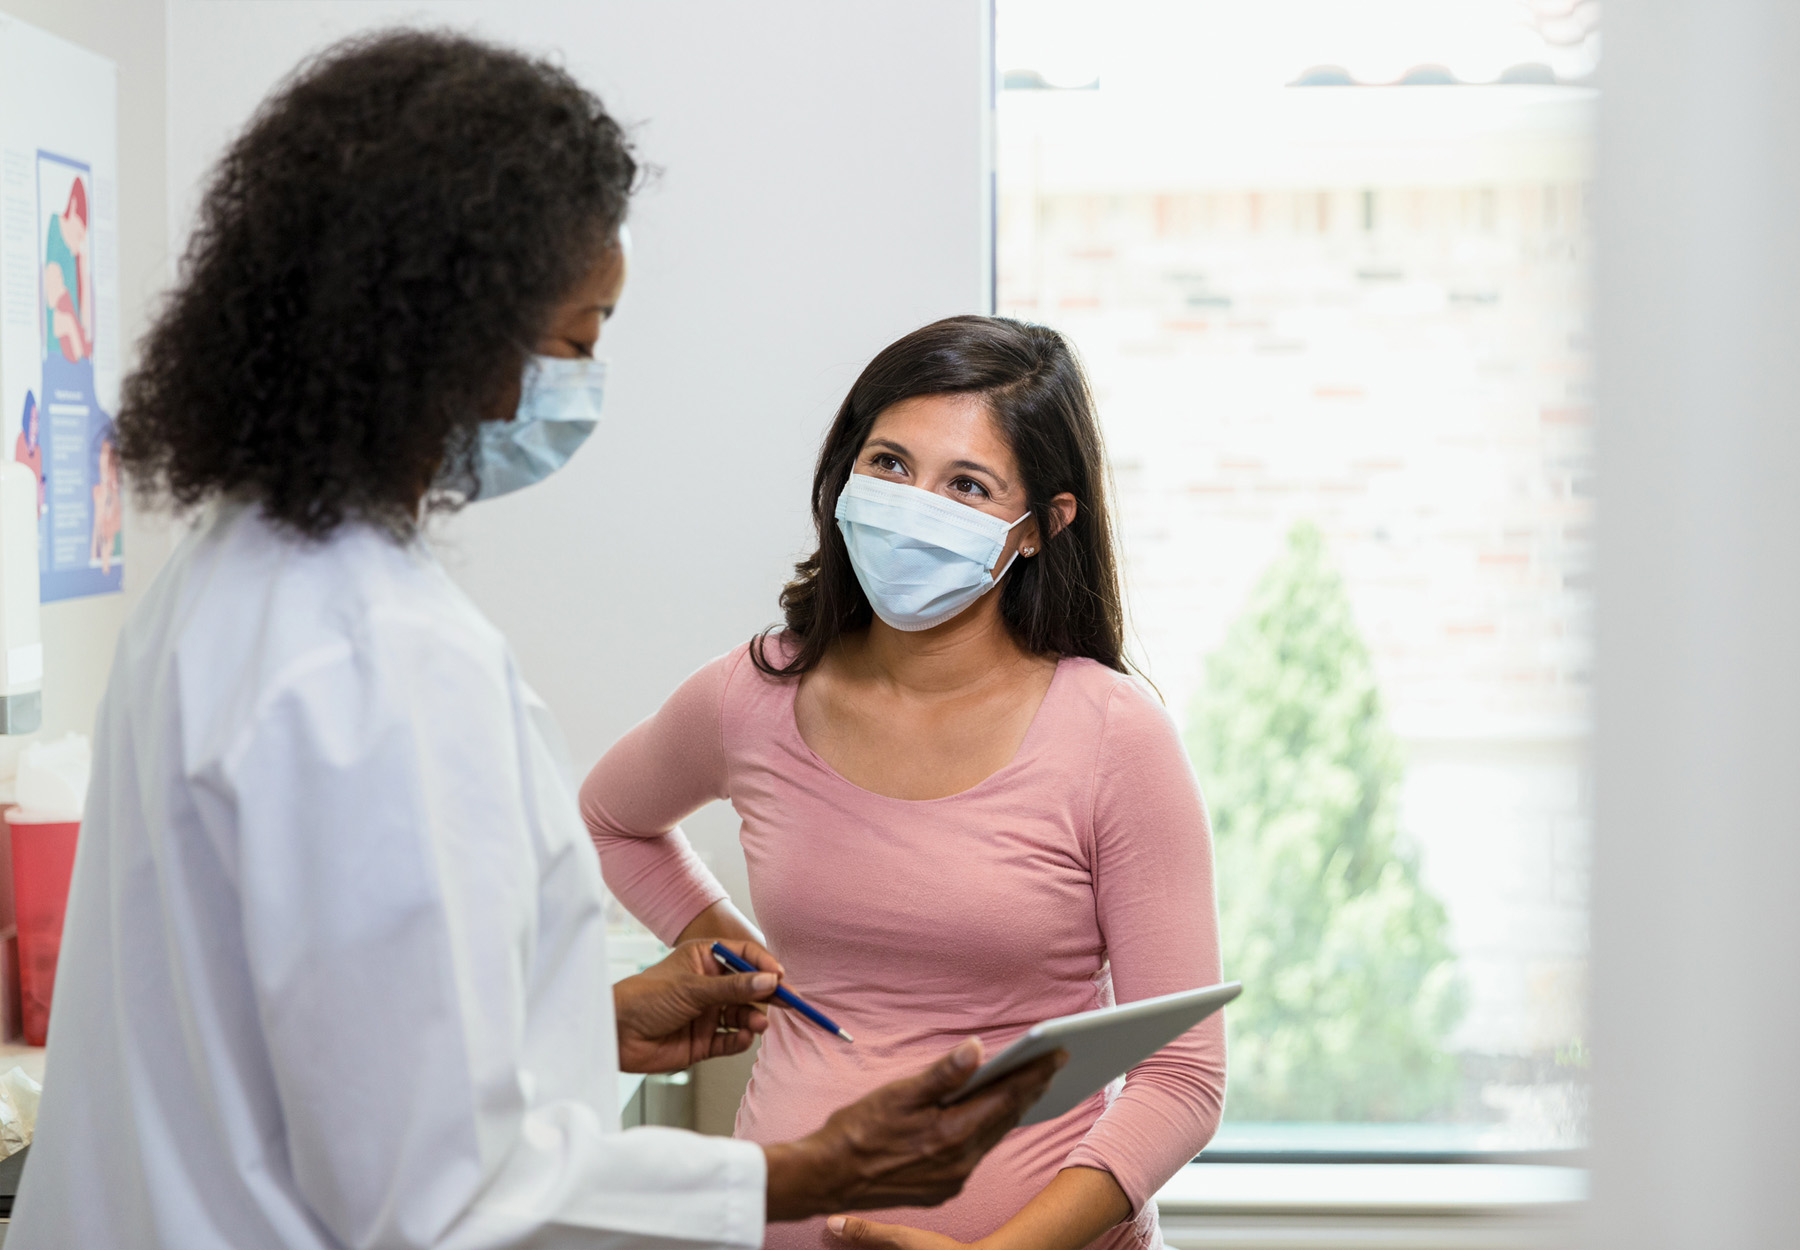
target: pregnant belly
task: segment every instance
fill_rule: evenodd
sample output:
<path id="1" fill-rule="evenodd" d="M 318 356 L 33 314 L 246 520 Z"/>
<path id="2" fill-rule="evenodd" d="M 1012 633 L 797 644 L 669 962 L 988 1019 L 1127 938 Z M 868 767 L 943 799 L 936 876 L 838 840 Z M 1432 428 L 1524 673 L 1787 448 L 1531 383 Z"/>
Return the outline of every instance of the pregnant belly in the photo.
<path id="1" fill-rule="evenodd" d="M 954 1038 L 932 1039 L 892 1045 L 850 1046 L 817 1031 L 788 1027 L 792 1017 L 776 1012 L 737 1117 L 735 1136 L 764 1145 L 794 1139 L 816 1130 L 833 1111 L 888 1082 L 916 1074 L 948 1050 Z M 1097 1095 L 1053 1121 L 1014 1130 L 979 1164 L 960 1195 L 939 1207 L 860 1212 L 865 1218 L 929 1229 L 969 1243 L 994 1232 L 1049 1182 L 1104 1110 L 1104 1095 Z M 800 1223 L 769 1225 L 764 1245 L 772 1250 L 842 1250 L 846 1244 L 829 1235 L 822 1218 Z M 1092 1244 L 1110 1250 L 1157 1244 L 1153 1222 L 1147 1227 L 1121 1226 Z"/>

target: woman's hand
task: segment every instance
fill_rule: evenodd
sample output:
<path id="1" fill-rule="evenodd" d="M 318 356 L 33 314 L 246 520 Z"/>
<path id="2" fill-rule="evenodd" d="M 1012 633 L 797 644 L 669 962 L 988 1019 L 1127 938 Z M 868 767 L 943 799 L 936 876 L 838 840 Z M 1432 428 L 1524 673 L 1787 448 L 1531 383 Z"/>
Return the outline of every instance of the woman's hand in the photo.
<path id="1" fill-rule="evenodd" d="M 649 1073 L 677 1071 L 706 1059 L 743 1053 L 768 1026 L 767 1015 L 758 1004 L 768 999 L 779 986 L 781 966 L 767 950 L 751 941 L 728 941 L 724 945 L 762 971 L 735 975 L 719 966 L 706 941 L 683 942 L 664 960 L 641 973 L 614 984 L 614 995 L 621 1071 Z"/>
<path id="2" fill-rule="evenodd" d="M 966 1247 L 978 1247 L 982 1243 L 963 1243 L 943 1234 L 901 1225 L 884 1224 L 848 1216 L 835 1216 L 827 1219 L 827 1226 L 834 1236 L 849 1244 L 883 1250 L 962 1250 Z"/>

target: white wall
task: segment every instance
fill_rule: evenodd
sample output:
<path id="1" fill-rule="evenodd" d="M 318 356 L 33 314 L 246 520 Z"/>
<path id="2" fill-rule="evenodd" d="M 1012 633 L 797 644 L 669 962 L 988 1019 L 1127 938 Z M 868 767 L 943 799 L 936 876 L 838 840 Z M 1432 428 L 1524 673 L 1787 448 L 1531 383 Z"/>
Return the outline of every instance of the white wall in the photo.
<path id="1" fill-rule="evenodd" d="M 583 768 L 697 666 L 777 619 L 776 592 L 807 541 L 807 490 L 818 437 L 858 369 L 883 344 L 928 319 L 983 308 L 987 290 L 984 130 L 987 22 L 983 0 L 794 0 L 746 5 L 728 0 L 379 3 L 336 0 L 169 0 L 169 137 L 172 230 L 184 233 L 205 168 L 270 87 L 304 55 L 342 34 L 404 20 L 461 27 L 531 49 L 554 51 L 634 129 L 642 157 L 663 170 L 633 206 L 634 275 L 601 348 L 614 364 L 603 428 L 566 472 L 535 490 L 476 507 L 441 530 L 447 563 L 513 642 L 528 676 L 556 710 Z M 689 826 L 741 901 L 745 895 L 733 823 L 721 808 Z"/>
<path id="2" fill-rule="evenodd" d="M 1625 0 L 1607 6 L 1600 167 L 1601 454 L 1595 946 L 1594 1245 L 1625 1250 L 1800 1246 L 1800 975 L 1800 339 L 1800 7 L 1787 0 Z"/>
<path id="3" fill-rule="evenodd" d="M 123 366 L 131 368 L 136 344 L 167 274 L 167 243 L 164 129 L 164 9 L 160 0 L 0 0 L 4 12 L 115 61 L 119 71 L 120 328 L 127 346 Z M 129 510 L 126 518 L 124 593 L 61 602 L 43 607 L 42 624 L 45 644 L 44 723 L 40 738 L 71 730 L 89 731 L 109 668 L 118 628 L 167 555 L 167 532 L 160 520 Z M 0 739 L 0 759 L 8 759 L 22 742 L 36 739 Z"/>

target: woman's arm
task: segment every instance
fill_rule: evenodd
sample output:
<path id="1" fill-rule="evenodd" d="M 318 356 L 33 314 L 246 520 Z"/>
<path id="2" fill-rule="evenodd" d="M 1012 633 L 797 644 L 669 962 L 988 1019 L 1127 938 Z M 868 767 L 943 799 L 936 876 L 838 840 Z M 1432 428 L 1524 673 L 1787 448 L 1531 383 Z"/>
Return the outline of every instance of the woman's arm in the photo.
<path id="1" fill-rule="evenodd" d="M 726 902 L 726 892 L 693 852 L 677 823 L 710 801 L 727 798 L 727 769 L 723 741 L 723 701 L 729 676 L 744 652 L 740 650 L 706 665 L 683 683 L 656 713 L 627 733 L 594 767 L 581 788 L 581 813 L 599 854 L 606 883 L 616 897 L 666 943 L 675 944 L 684 938 L 704 936 L 761 939 Z M 710 913 L 719 929 L 707 932 L 702 923 Z"/>
<path id="2" fill-rule="evenodd" d="M 697 915 L 679 934 L 676 944 L 697 939 L 720 940 L 750 940 L 766 948 L 766 941 L 758 929 L 727 899 L 722 899 Z"/>
<path id="3" fill-rule="evenodd" d="M 1110 1172 L 1085 1167 L 1069 1167 L 1064 1169 L 1002 1228 L 979 1243 L 986 1250 L 1078 1250 L 1132 1215 L 1131 1203 Z"/>
<path id="4" fill-rule="evenodd" d="M 1123 680 L 1114 687 L 1098 752 L 1092 827 L 1096 912 L 1109 961 L 1115 1000 L 1124 1003 L 1214 984 L 1222 979 L 1210 827 L 1199 787 L 1176 727 L 1162 705 L 1140 684 Z M 1225 1090 L 1225 1036 L 1223 1016 L 1217 1013 L 1132 1069 L 1117 1096 L 1064 1163 L 1110 1171 L 1136 1212 L 1213 1137 L 1221 1117 Z"/>
<path id="5" fill-rule="evenodd" d="M 972 1244 L 980 1250 L 1078 1250 L 1132 1214 L 1129 1200 L 1108 1172 L 1078 1166 L 1063 1170 L 998 1231 Z M 965 1245 L 943 1234 L 897 1225 L 881 1224 L 855 1217 L 832 1217 L 827 1226 L 841 1241 L 882 1250 L 954 1250 Z"/>

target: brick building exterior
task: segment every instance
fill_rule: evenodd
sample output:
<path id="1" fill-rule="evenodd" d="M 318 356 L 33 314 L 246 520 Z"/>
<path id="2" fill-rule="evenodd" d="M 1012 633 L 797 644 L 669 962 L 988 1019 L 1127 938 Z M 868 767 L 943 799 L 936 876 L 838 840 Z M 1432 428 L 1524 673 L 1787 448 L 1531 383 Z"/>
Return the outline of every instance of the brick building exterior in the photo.
<path id="1" fill-rule="evenodd" d="M 1178 115 L 1067 94 L 1007 92 L 1001 98 L 997 309 L 1067 331 L 1092 371 L 1113 460 L 1138 652 L 1180 719 L 1197 696 L 1204 663 L 1296 520 L 1318 523 L 1344 576 L 1408 762 L 1401 818 L 1431 888 L 1446 902 L 1472 1005 L 1458 1040 L 1488 1145 L 1566 1145 L 1585 1136 L 1583 1080 L 1569 1058 L 1584 1050 L 1593 445 L 1588 279 L 1587 92 L 1448 88 L 1367 93 L 1316 91 L 1282 107 L 1257 145 L 1207 142 Z M 1132 129 L 1129 141 L 1101 149 L 1096 138 Z"/>

